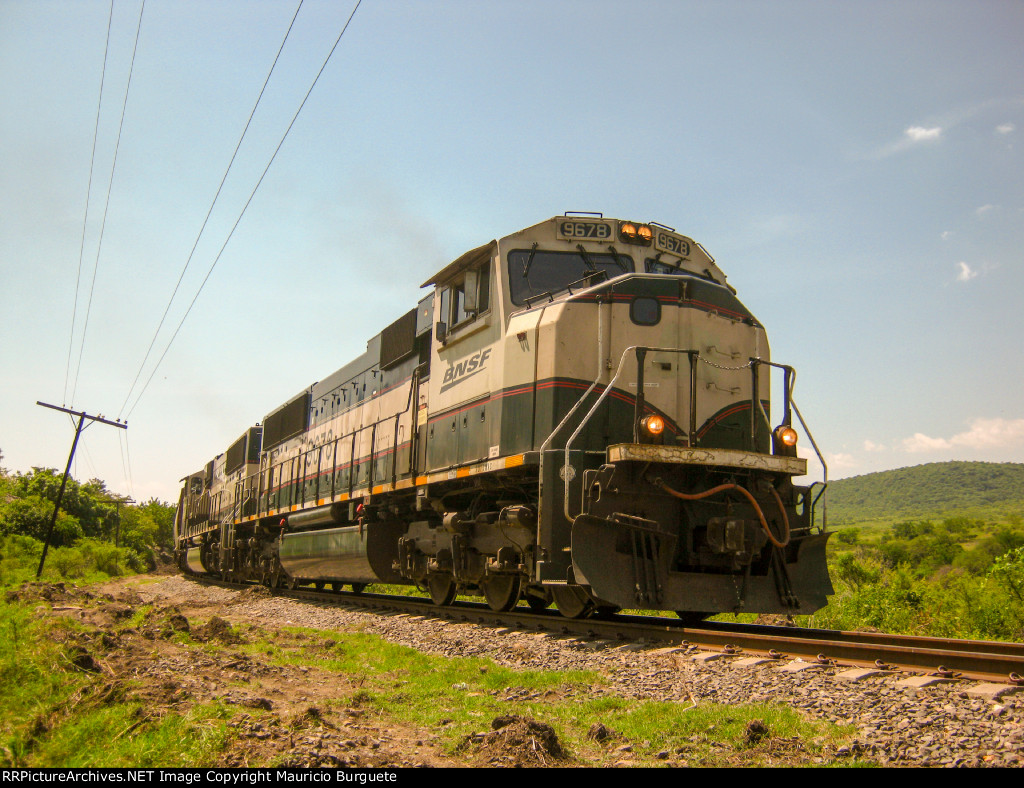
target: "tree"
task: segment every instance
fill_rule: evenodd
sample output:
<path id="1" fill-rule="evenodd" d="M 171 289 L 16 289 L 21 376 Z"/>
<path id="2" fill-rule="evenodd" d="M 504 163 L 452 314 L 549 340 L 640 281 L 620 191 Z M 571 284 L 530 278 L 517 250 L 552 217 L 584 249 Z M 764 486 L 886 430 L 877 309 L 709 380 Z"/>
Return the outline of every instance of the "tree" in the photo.
<path id="1" fill-rule="evenodd" d="M 0 535 L 19 534 L 41 540 L 45 538 L 53 512 L 54 504 L 37 495 L 26 495 L 0 504 Z M 77 518 L 62 510 L 58 515 L 51 540 L 53 546 L 69 545 L 85 535 Z"/>
<path id="2" fill-rule="evenodd" d="M 154 545 L 170 550 L 173 549 L 173 528 L 176 506 L 168 503 L 162 502 L 155 498 L 150 498 L 141 508 L 152 520 L 157 526 Z"/>
<path id="3" fill-rule="evenodd" d="M 995 559 L 989 574 L 1019 602 L 1024 603 L 1024 547 L 1018 547 Z"/>
<path id="4" fill-rule="evenodd" d="M 60 509 L 75 518 L 78 522 L 84 535 L 107 539 L 112 535 L 112 531 L 108 534 L 113 522 L 114 506 L 109 502 L 97 496 L 106 492 L 105 484 L 97 479 L 82 485 L 69 477 L 65 490 Z M 16 475 L 15 482 L 19 497 L 37 496 L 52 502 L 56 502 L 64 475 L 51 468 L 34 467 L 30 473 Z"/>

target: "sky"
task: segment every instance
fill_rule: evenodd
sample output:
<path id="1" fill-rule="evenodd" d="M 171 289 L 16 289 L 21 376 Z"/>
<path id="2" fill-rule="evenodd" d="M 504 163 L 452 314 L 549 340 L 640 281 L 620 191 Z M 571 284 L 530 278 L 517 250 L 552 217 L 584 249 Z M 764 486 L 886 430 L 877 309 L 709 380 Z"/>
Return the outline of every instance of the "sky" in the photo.
<path id="1" fill-rule="evenodd" d="M 213 199 L 297 7 L 297 2 L 150 0 L 105 0 L 0 0 L 0 463 L 10 471 L 65 466 L 75 432 L 70 417 L 36 405 L 37 400 L 129 422 L 127 431 L 96 423 L 84 431 L 72 472 L 77 479 L 101 478 L 117 493 L 176 501 L 181 478 L 204 464 L 275 407 L 364 352 L 366 340 L 416 304 L 422 281 L 469 249 L 569 210 L 667 224 L 703 244 L 768 331 L 774 360 L 797 367 L 796 401 L 828 463 L 830 479 L 950 459 L 1024 463 L 1024 45 L 1024 3 L 1016 1 L 588 0 L 363 0 L 328 61 L 355 2 L 305 0 L 215 205 Z M 261 182 L 260 178 L 326 59 L 326 65 Z"/>

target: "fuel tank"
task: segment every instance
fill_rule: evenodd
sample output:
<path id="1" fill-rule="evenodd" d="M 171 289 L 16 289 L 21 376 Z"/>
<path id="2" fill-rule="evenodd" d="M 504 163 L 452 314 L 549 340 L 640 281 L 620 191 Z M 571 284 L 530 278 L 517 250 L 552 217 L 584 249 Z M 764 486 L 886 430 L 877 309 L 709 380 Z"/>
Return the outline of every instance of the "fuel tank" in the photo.
<path id="1" fill-rule="evenodd" d="M 288 534 L 283 537 L 279 555 L 281 565 L 288 575 L 299 580 L 326 581 L 340 581 L 352 583 L 371 583 L 379 581 L 370 565 L 367 554 L 367 530 L 357 525 L 351 525 L 332 529 Z"/>

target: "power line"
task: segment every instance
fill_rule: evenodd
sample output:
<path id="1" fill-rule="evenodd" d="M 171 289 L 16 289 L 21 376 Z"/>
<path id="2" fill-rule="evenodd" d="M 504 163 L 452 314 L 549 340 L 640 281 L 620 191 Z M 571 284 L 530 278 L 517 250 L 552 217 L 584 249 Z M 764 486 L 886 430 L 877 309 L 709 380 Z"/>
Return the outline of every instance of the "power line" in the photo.
<path id="1" fill-rule="evenodd" d="M 128 465 L 126 459 L 124 442 L 120 433 L 119 434 L 119 452 L 122 463 L 123 473 L 123 478 L 125 483 L 128 483 L 129 477 Z M 129 485 L 129 492 L 133 495 L 133 489 L 132 491 Z"/>
<path id="2" fill-rule="evenodd" d="M 125 453 L 127 458 L 128 476 L 128 484 L 130 494 L 133 498 L 135 494 L 131 460 L 130 457 L 129 440 L 127 431 L 123 433 L 124 437 Z"/>
<path id="3" fill-rule="evenodd" d="M 362 1 L 358 0 L 340 33 L 293 117 L 242 209 L 225 240 L 172 336 L 127 415 L 131 416 L 167 354 L 224 251 L 286 139 L 303 108 L 343 37 Z"/>
<path id="4" fill-rule="evenodd" d="M 152 338 L 149 346 L 118 414 L 122 414 L 136 386 L 152 350 L 185 274 L 189 267 L 197 247 L 231 169 L 267 86 L 302 6 L 304 0 L 299 0 L 298 5 L 257 98 L 240 137 L 197 235 L 195 241 Z"/>
<path id="5" fill-rule="evenodd" d="M 64 389 L 64 405 L 66 403 L 75 325 L 77 317 L 77 308 L 82 262 L 84 255 L 84 248 L 91 192 L 91 185 L 95 160 L 101 107 L 106 68 L 108 56 L 113 13 L 113 0 L 111 0 L 101 80 L 94 132 L 87 190 L 87 195 L 80 248 L 73 313 L 69 338 Z"/>
<path id="6" fill-rule="evenodd" d="M 124 97 L 108 187 L 101 224 L 100 232 L 85 319 L 83 327 L 74 383 L 72 387 L 72 401 L 74 400 L 80 371 L 95 285 L 105 229 L 105 225 L 116 167 L 126 108 L 132 80 L 133 71 L 145 5 L 145 0 L 142 1 L 133 49 L 129 74 Z"/>

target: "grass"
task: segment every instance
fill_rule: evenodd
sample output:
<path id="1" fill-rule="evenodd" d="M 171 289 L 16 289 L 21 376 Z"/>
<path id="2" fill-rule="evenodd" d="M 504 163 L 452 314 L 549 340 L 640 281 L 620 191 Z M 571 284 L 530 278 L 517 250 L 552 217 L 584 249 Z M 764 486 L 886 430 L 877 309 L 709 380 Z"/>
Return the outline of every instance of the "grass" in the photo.
<path id="1" fill-rule="evenodd" d="M 227 743 L 230 734 L 227 722 L 235 711 L 220 704 L 208 704 L 194 707 L 185 713 L 168 715 L 152 726 L 148 725 L 146 711 L 140 704 L 132 703 L 101 707 L 73 714 L 35 747 L 31 754 L 31 765 L 58 764 L 65 767 L 179 768 L 214 762 Z"/>
<path id="2" fill-rule="evenodd" d="M 290 628 L 276 633 L 245 625 L 237 629 L 250 642 L 232 647 L 195 641 L 182 631 L 169 639 L 194 652 L 242 651 L 259 661 L 330 671 L 338 676 L 336 699 L 321 706 L 354 709 L 380 727 L 403 726 L 432 734 L 451 756 L 464 759 L 473 753 L 459 749 L 472 734 L 489 730 L 493 718 L 514 713 L 551 724 L 575 764 L 611 764 L 623 756 L 614 749 L 629 744 L 633 765 L 659 765 L 659 754 L 668 753 L 693 765 L 763 765 L 779 759 L 765 743 L 749 745 L 744 732 L 753 719 L 767 724 L 772 742 L 799 742 L 804 759 L 847 741 L 853 730 L 808 720 L 784 706 L 764 704 L 736 707 L 693 703 L 689 697 L 672 702 L 623 698 L 611 694 L 610 679 L 614 671 L 515 670 L 483 657 L 438 657 L 386 641 L 371 633 Z M 216 764 L 237 744 L 233 722 L 254 711 L 216 701 L 192 704 L 159 716 L 130 696 L 140 680 L 79 671 L 72 666 L 73 648 L 89 631 L 74 619 L 39 615 L 35 601 L 0 603 L 0 767 L 196 767 Z M 159 627 L 163 614 L 147 604 L 114 629 Z M 613 740 L 602 744 L 588 739 L 587 732 L 596 721 L 617 732 Z M 100 645 L 94 638 L 89 647 L 101 659 Z"/>
<path id="3" fill-rule="evenodd" d="M 591 725 L 599 721 L 619 734 L 612 746 L 629 742 L 636 764 L 658 765 L 658 753 L 683 753 L 693 764 L 716 765 L 727 750 L 745 765 L 766 762 L 767 752 L 745 742 L 746 726 L 756 719 L 765 723 L 774 738 L 797 740 L 813 753 L 826 744 L 838 746 L 853 734 L 853 729 L 809 721 L 784 705 L 760 704 L 739 707 L 714 704 L 695 704 L 688 698 L 676 703 L 596 695 L 592 691 L 608 685 L 608 677 L 594 671 L 555 671 L 513 670 L 482 658 L 432 656 L 385 641 L 375 635 L 292 628 L 286 631 L 297 638 L 287 642 L 264 640 L 250 644 L 247 649 L 283 664 L 314 666 L 342 674 L 356 689 L 349 704 L 377 717 L 439 731 L 448 751 L 454 753 L 470 734 L 488 730 L 492 719 L 501 715 L 516 714 L 531 717 L 552 725 L 564 747 L 577 759 L 591 764 L 610 759 L 609 747 L 587 739 Z M 335 641 L 325 652 L 322 643 Z"/>
<path id="4" fill-rule="evenodd" d="M 116 767 L 186 766 L 211 762 L 228 740 L 227 720 L 234 711 L 217 704 L 196 705 L 184 714 L 170 714 L 158 720 L 150 720 L 140 703 L 107 702 L 105 677 L 78 671 L 72 664 L 72 648 L 67 642 L 84 627 L 69 618 L 36 617 L 32 605 L 0 601 L 0 739 L 0 768 L 52 766 L 77 767 Z"/>

